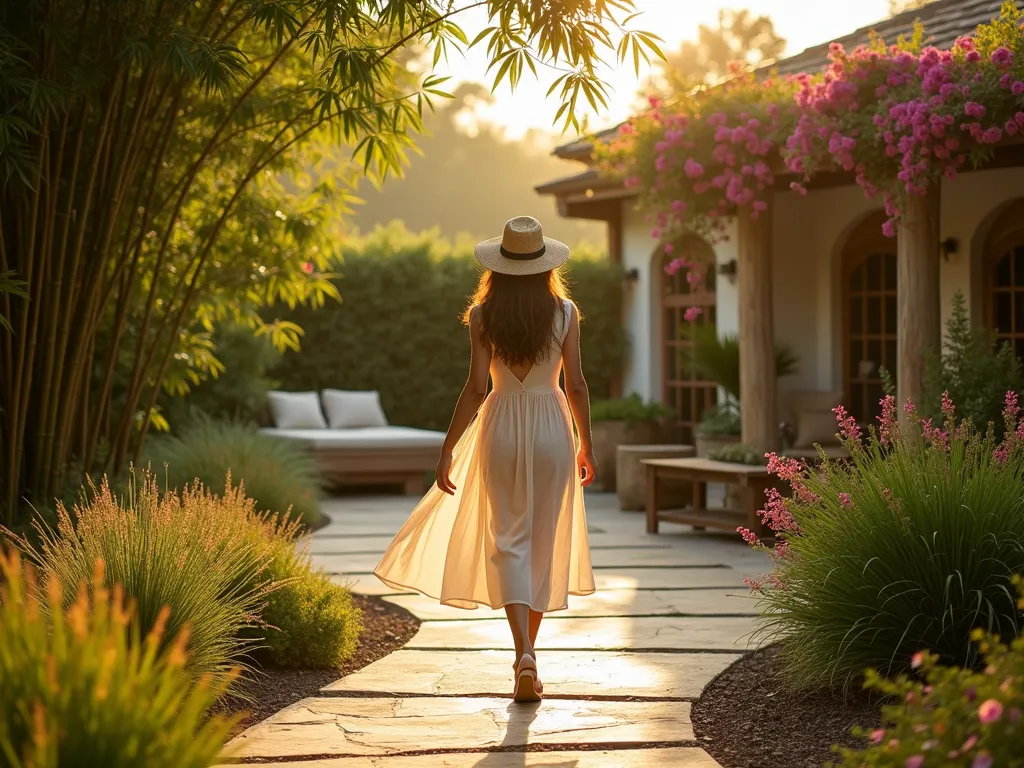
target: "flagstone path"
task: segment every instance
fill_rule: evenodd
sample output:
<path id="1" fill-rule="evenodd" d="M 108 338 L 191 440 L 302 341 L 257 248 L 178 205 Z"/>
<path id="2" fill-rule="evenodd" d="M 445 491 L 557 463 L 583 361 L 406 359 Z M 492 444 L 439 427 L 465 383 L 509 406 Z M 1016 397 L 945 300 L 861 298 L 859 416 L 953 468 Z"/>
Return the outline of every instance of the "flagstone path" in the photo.
<path id="1" fill-rule="evenodd" d="M 337 499 L 325 505 L 332 522 L 310 542 L 315 562 L 356 592 L 379 595 L 419 616 L 423 625 L 406 647 L 322 689 L 319 696 L 300 701 L 245 731 L 231 743 L 233 763 L 277 763 L 288 768 L 715 768 L 718 764 L 698 745 L 690 721 L 690 706 L 710 680 L 756 644 L 754 609 L 742 579 L 762 575 L 769 562 L 736 538 L 694 533 L 685 527 L 662 524 L 662 535 L 645 535 L 643 515 L 619 512 L 613 495 L 587 494 L 588 519 L 598 593 L 588 597 L 570 598 L 569 610 L 544 618 L 538 641 L 538 663 L 547 695 L 538 705 L 516 705 L 510 701 L 512 645 L 503 611 L 450 609 L 416 594 L 398 593 L 372 577 L 372 568 L 410 511 L 412 500 L 402 497 Z"/>

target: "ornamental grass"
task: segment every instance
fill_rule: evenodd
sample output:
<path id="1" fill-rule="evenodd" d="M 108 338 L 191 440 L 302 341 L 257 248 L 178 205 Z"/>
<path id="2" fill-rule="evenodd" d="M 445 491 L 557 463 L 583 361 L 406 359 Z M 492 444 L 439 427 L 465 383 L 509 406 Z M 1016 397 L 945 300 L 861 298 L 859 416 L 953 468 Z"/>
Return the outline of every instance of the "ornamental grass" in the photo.
<path id="1" fill-rule="evenodd" d="M 291 546 L 296 524 L 259 514 L 241 486 L 232 486 L 229 476 L 223 495 L 217 496 L 198 484 L 162 494 L 152 472 L 137 472 L 123 498 L 116 497 L 105 480 L 99 488 L 91 485 L 71 511 L 59 504 L 57 528 L 35 522 L 39 545 L 20 538 L 16 543 L 46 578 L 61 586 L 66 606 L 71 604 L 80 584 L 89 583 L 97 560 L 105 562 L 104 587 L 119 588 L 135 607 L 131 618 L 132 630 L 145 637 L 164 622 L 162 647 L 188 630 L 188 660 L 186 667 L 194 679 L 209 675 L 219 687 L 235 677 L 232 668 L 248 669 L 247 660 L 256 642 L 245 637 L 262 623 L 260 617 L 269 593 L 279 587 L 266 573 L 275 554 Z"/>
<path id="2" fill-rule="evenodd" d="M 172 633 L 170 609 L 161 609 L 145 633 L 121 587 L 107 588 L 110 578 L 102 560 L 95 560 L 86 579 L 66 590 L 52 573 L 42 573 L 42 579 L 13 551 L 0 557 L 0 764 L 14 768 L 94 768 L 205 768 L 215 763 L 236 718 L 208 715 L 209 708 L 223 693 L 237 672 L 228 670 L 194 676 L 183 672 L 190 667 L 188 648 L 193 641 L 187 630 Z"/>
<path id="3" fill-rule="evenodd" d="M 314 459 L 302 445 L 295 442 L 262 434 L 254 428 L 238 423 L 198 418 L 185 427 L 178 436 L 162 436 L 149 446 L 147 455 L 152 467 L 163 467 L 167 487 L 180 489 L 191 483 L 201 482 L 208 487 L 217 487 L 228 473 L 244 486 L 258 511 L 279 515 L 287 515 L 302 522 L 305 526 L 316 526 L 321 519 L 320 502 L 323 483 Z"/>
<path id="4" fill-rule="evenodd" d="M 760 597 L 760 635 L 782 642 L 782 662 L 794 687 L 857 686 L 868 667 L 890 677 L 908 671 L 915 653 L 928 648 L 945 664 L 974 668 L 980 660 L 971 636 L 977 628 L 1009 640 L 1019 635 L 1023 617 L 1011 582 L 1015 574 L 1024 572 L 1024 426 L 1014 393 L 1007 394 L 1004 412 L 1005 437 L 998 442 L 991 426 L 983 434 L 969 421 L 958 421 L 953 403 L 944 395 L 941 426 L 920 417 L 912 403 L 906 404 L 903 428 L 898 422 L 893 397 L 884 398 L 879 424 L 865 433 L 841 407 L 836 409 L 840 436 L 852 457 L 846 462 L 824 461 L 817 469 L 769 454 L 769 469 L 793 489 L 789 499 L 772 490 L 761 518 L 781 539 L 771 554 L 776 567 L 763 581 L 750 583 Z M 740 530 L 754 547 L 762 547 L 750 531 Z"/>

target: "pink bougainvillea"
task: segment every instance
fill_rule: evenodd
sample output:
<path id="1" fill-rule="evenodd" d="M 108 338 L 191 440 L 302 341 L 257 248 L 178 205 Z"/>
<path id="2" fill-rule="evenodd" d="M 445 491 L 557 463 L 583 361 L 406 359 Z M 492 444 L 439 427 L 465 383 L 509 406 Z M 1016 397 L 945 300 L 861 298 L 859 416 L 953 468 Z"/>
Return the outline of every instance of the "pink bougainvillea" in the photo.
<path id="1" fill-rule="evenodd" d="M 819 171 L 847 171 L 868 197 L 881 196 L 889 217 L 883 232 L 894 236 L 906 197 L 925 193 L 944 178 L 952 179 L 970 163 L 985 160 L 995 143 L 1024 131 L 1024 33 L 1015 3 L 1006 2 L 999 17 L 945 51 L 921 46 L 922 33 L 888 47 L 880 40 L 848 52 L 839 44 L 831 45 L 829 67 L 820 74 L 764 78 L 736 70 L 724 84 L 681 94 L 668 101 L 653 100 L 649 111 L 622 126 L 614 138 L 597 149 L 602 168 L 640 191 L 642 204 L 660 222 L 651 236 L 669 241 L 685 229 L 715 241 L 726 234 L 724 219 L 744 207 L 755 217 L 768 209 L 770 193 L 782 176 L 790 176 L 789 188 L 805 194 L 807 182 Z"/>

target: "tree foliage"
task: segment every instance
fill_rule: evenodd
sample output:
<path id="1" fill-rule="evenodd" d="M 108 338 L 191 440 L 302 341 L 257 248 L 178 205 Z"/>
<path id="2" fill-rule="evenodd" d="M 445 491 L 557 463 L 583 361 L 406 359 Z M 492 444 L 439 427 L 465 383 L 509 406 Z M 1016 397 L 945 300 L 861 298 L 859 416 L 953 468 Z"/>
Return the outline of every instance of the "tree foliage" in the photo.
<path id="1" fill-rule="evenodd" d="M 259 310 L 275 303 L 316 306 L 335 296 L 326 245 L 331 222 L 346 209 L 347 189 L 357 176 L 398 174 L 433 101 L 445 97 L 443 79 L 429 72 L 416 75 L 403 66 L 403 53 L 409 45 L 426 46 L 434 64 L 473 45 L 486 47 L 495 83 L 517 83 L 528 72 L 554 72 L 551 92 L 562 102 L 555 119 L 572 128 L 581 99 L 600 107 L 607 91 L 596 70 L 604 55 L 635 64 L 657 50 L 653 35 L 628 28 L 633 0 L 508 1 L 363 0 L 0 0 L 0 270 L 27 282 L 27 300 L 0 289 L 0 314 L 9 320 L 14 333 L 0 332 L 0 500 L 9 521 L 21 497 L 43 502 L 52 495 L 65 465 L 78 458 L 87 470 L 116 468 L 140 453 L 161 389 L 184 391 L 219 366 L 209 334 L 218 321 L 229 318 L 244 322 L 283 348 L 298 346 L 301 329 L 289 323 L 264 323 Z M 490 21 L 472 41 L 457 23 L 460 12 L 483 6 Z M 345 160 L 329 177 L 309 172 L 333 154 Z"/>
<path id="2" fill-rule="evenodd" d="M 765 15 L 756 15 L 748 10 L 719 9 L 717 27 L 699 25 L 696 40 L 685 40 L 677 51 L 667 53 L 658 73 L 648 82 L 648 90 L 666 94 L 687 90 L 695 86 L 719 81 L 727 75 L 731 65 L 739 64 L 745 67 L 758 67 L 780 58 L 786 46 L 786 40 L 777 34 L 772 19 Z"/>

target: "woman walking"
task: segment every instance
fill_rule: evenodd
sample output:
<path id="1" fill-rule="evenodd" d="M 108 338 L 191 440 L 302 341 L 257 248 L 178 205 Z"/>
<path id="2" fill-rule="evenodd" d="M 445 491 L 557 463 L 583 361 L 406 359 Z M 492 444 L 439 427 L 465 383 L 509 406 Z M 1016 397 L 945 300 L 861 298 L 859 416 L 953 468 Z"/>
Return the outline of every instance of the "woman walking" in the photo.
<path id="1" fill-rule="evenodd" d="M 568 246 L 544 236 L 539 221 L 530 217 L 516 217 L 506 224 L 503 236 L 477 244 L 474 254 L 485 270 L 465 319 L 472 340 L 470 374 L 457 404 L 436 470 L 436 485 L 420 501 L 374 571 L 388 586 L 413 589 L 451 606 L 472 609 L 481 605 L 505 609 L 515 646 L 513 697 L 518 701 L 538 701 L 542 691 L 534 648 L 543 613 L 567 608 L 567 595 L 585 595 L 594 592 L 582 488 L 593 481 L 597 469 L 591 447 L 590 402 L 580 360 L 578 311 L 567 295 L 557 269 L 569 258 Z M 564 370 L 565 394 L 558 386 Z"/>

